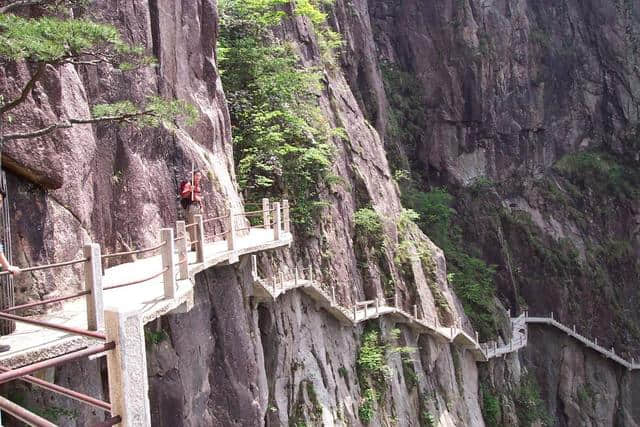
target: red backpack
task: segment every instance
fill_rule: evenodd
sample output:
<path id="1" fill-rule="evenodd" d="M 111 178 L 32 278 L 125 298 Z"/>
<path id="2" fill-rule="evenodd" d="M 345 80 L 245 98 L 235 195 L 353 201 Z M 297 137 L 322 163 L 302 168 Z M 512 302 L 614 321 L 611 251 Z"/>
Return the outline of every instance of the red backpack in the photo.
<path id="1" fill-rule="evenodd" d="M 191 203 L 191 197 L 183 197 L 182 194 L 183 193 L 185 186 L 190 182 L 185 180 L 180 183 L 178 191 L 178 196 L 180 199 L 180 203 L 183 209 L 187 209 L 188 207 Z"/>

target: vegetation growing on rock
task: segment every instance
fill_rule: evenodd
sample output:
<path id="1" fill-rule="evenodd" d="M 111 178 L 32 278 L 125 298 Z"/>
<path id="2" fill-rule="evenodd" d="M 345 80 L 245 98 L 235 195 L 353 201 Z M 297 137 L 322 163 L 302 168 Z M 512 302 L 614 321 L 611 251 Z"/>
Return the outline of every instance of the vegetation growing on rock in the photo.
<path id="1" fill-rule="evenodd" d="M 317 102 L 317 92 L 321 90 L 319 70 L 302 64 L 293 44 L 275 37 L 273 29 L 288 17 L 282 6 L 289 3 L 281 0 L 225 0 L 220 2 L 222 19 L 218 53 L 222 79 L 229 102 L 233 128 L 234 150 L 238 181 L 248 201 L 257 201 L 263 197 L 286 195 L 293 200 L 292 211 L 293 220 L 305 230 L 312 226 L 316 212 L 325 204 L 321 199 L 319 189 L 328 177 L 332 156 L 331 138 L 337 134 L 323 115 Z M 315 3 L 308 0 L 296 0 L 293 16 L 304 16 L 312 22 L 318 35 L 330 34 L 324 24 L 326 16 Z"/>

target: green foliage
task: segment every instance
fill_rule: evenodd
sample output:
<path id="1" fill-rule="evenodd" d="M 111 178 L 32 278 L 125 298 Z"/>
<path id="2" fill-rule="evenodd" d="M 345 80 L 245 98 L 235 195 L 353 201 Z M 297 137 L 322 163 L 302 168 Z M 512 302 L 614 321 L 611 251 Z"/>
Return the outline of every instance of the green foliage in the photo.
<path id="1" fill-rule="evenodd" d="M 116 64 L 123 63 L 140 63 L 147 64 L 151 62 L 150 58 L 144 56 L 144 49 L 140 47 L 135 47 L 123 42 L 116 28 L 112 26 L 81 19 L 61 19 L 47 16 L 34 19 L 27 19 L 10 14 L 1 14 L 0 19 L 0 56 L 14 60 L 20 60 L 24 59 L 36 62 L 57 63 L 74 62 L 75 60 L 100 61 Z"/>
<path id="2" fill-rule="evenodd" d="M 46 63 L 55 66 L 65 64 L 118 67 L 124 71 L 152 64 L 154 59 L 146 55 L 143 47 L 130 45 L 122 40 L 117 29 L 111 25 L 98 23 L 83 19 L 75 19 L 59 17 L 65 15 L 59 8 L 83 5 L 84 1 L 52 1 L 44 5 L 49 12 L 59 16 L 40 16 L 28 19 L 10 14 L 0 14 L 0 57 L 10 60 L 25 60 L 38 64 L 38 69 L 32 76 L 32 80 L 23 89 L 26 95 L 40 77 Z M 145 106 L 136 106 L 130 100 L 93 106 L 93 118 L 69 118 L 67 125 L 72 124 L 113 121 L 141 126 L 158 126 L 162 124 L 170 128 L 176 118 L 184 118 L 187 125 L 193 125 L 198 117 L 197 109 L 185 102 L 154 97 L 149 97 Z M 24 100 L 19 97 L 2 106 L 2 111 L 6 112 L 18 106 Z M 36 137 L 43 134 L 25 132 L 20 138 Z M 48 126 L 45 133 L 55 130 L 57 126 Z M 0 101 L 5 101 L 4 97 L 0 97 Z"/>
<path id="3" fill-rule="evenodd" d="M 70 409 L 49 404 L 45 407 L 35 405 L 28 401 L 27 397 L 24 391 L 20 390 L 15 390 L 8 394 L 7 398 L 11 401 L 33 413 L 54 423 L 59 424 L 61 416 L 72 419 L 75 419 L 79 416 L 75 410 Z"/>
<path id="4" fill-rule="evenodd" d="M 518 388 L 515 395 L 516 411 L 520 424 L 524 427 L 528 427 L 539 421 L 543 425 L 552 425 L 552 423 L 541 398 L 539 388 L 536 380 L 530 373 L 522 377 Z"/>
<path id="5" fill-rule="evenodd" d="M 497 427 L 501 425 L 502 411 L 500 402 L 499 397 L 494 394 L 487 386 L 482 385 L 481 387 L 483 407 L 482 405 L 482 412 L 485 423 L 488 427 Z"/>
<path id="6" fill-rule="evenodd" d="M 581 152 L 564 156 L 555 164 L 554 168 L 584 190 L 589 188 L 601 194 L 610 194 L 617 197 L 624 197 L 636 199 L 640 197 L 640 172 L 637 167 L 626 166 L 620 163 L 612 156 L 605 153 L 593 152 Z"/>
<path id="7" fill-rule="evenodd" d="M 221 4 L 222 22 L 218 53 L 222 79 L 229 102 L 234 135 L 234 156 L 237 162 L 237 176 L 248 200 L 258 200 L 263 197 L 280 196 L 284 191 L 293 201 L 292 220 L 305 229 L 310 229 L 316 214 L 323 207 L 317 187 L 328 175 L 333 153 L 331 142 L 334 133 L 319 107 L 315 93 L 319 90 L 320 72 L 302 67 L 292 45 L 274 38 L 270 29 L 286 16 L 280 7 L 287 2 L 279 0 L 223 0 Z M 315 23 L 325 17 L 309 0 L 303 1 L 297 0 L 294 13 L 307 16 Z"/>
<path id="8" fill-rule="evenodd" d="M 424 426 L 429 427 L 435 427 L 436 425 L 436 420 L 434 415 L 429 411 L 424 410 L 426 411 L 422 411 L 421 415 L 422 421 Z"/>
<path id="9" fill-rule="evenodd" d="M 388 375 L 388 368 L 386 364 L 385 347 L 380 338 L 379 330 L 375 328 L 368 328 L 364 333 L 362 337 L 362 341 L 357 360 L 357 366 L 361 374 L 369 376 L 373 378 L 379 383 L 384 383 L 385 379 Z"/>
<path id="10" fill-rule="evenodd" d="M 145 330 L 145 342 L 148 347 L 159 344 L 170 337 L 164 329 L 159 329 L 161 330 L 155 331 Z"/>
<path id="11" fill-rule="evenodd" d="M 424 89 L 422 85 L 412 74 L 402 71 L 393 63 L 387 62 L 381 64 L 384 87 L 389 103 L 389 118 L 386 131 L 385 144 L 391 170 L 406 169 L 419 166 L 414 163 L 417 158 L 415 154 L 418 146 L 425 133 L 426 124 L 424 120 L 427 116 L 424 104 Z"/>
<path id="12" fill-rule="evenodd" d="M 360 406 L 358 412 L 359 418 L 363 423 L 368 424 L 373 418 L 375 414 L 376 410 L 376 403 L 378 399 L 378 396 L 375 389 L 369 387 L 365 390 L 364 395 L 363 401 Z"/>
<path id="13" fill-rule="evenodd" d="M 495 286 L 493 280 L 495 273 L 495 267 L 489 266 L 482 260 L 468 255 L 460 250 L 447 255 L 449 263 L 454 267 L 448 275 L 448 279 L 462 303 L 466 314 L 483 337 L 493 336 L 497 329 L 496 318 L 497 314 L 494 301 L 495 293 Z"/>
<path id="14" fill-rule="evenodd" d="M 376 250 L 380 248 L 384 239 L 384 234 L 382 221 L 378 213 L 370 207 L 358 209 L 354 214 L 354 221 L 355 225 L 356 241 L 365 246 L 369 246 Z"/>
<path id="15" fill-rule="evenodd" d="M 454 198 L 443 188 L 437 188 L 427 192 L 417 190 L 411 179 L 403 173 L 404 189 L 402 196 L 403 204 L 410 208 L 418 214 L 416 221 L 422 231 L 430 237 L 444 252 L 447 261 L 448 279 L 463 305 L 465 312 L 483 339 L 495 336 L 498 328 L 495 318 L 497 311 L 495 304 L 495 286 L 493 280 L 495 273 L 495 267 L 488 265 L 483 261 L 466 253 L 463 247 L 463 240 L 460 228 L 452 222 L 455 211 L 451 208 Z M 448 310 L 448 304 L 443 296 L 436 287 L 432 285 L 432 291 L 437 305 L 440 311 Z M 431 258 L 425 252 L 420 255 L 427 267 Z M 483 180 L 479 180 L 475 185 L 480 186 L 491 185 Z"/>
<path id="16" fill-rule="evenodd" d="M 187 125 L 194 125 L 198 117 L 198 111 L 193 105 L 179 100 L 170 100 L 154 96 L 147 98 L 147 102 L 142 108 L 137 106 L 130 101 L 124 101 L 108 104 L 101 104 L 95 105 L 92 109 L 92 115 L 94 119 L 114 118 L 114 120 L 125 117 L 124 123 L 136 125 L 142 127 L 157 127 L 163 125 L 168 128 L 173 128 L 173 121 L 178 117 L 184 118 Z"/>

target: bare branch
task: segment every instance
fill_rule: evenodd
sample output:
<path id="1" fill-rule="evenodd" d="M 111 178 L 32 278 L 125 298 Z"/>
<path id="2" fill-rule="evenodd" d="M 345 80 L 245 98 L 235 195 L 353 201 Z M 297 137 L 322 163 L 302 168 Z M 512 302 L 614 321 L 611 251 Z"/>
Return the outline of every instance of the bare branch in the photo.
<path id="1" fill-rule="evenodd" d="M 40 137 L 52 132 L 57 129 L 62 128 L 70 128 L 72 125 L 68 122 L 59 122 L 40 129 L 35 131 L 23 133 L 19 133 L 9 134 L 2 136 L 3 141 L 22 139 L 26 139 Z"/>
<path id="2" fill-rule="evenodd" d="M 52 132 L 58 129 L 66 128 L 70 128 L 75 124 L 93 124 L 109 122 L 125 122 L 133 124 L 135 122 L 130 119 L 143 116 L 155 116 L 156 114 L 151 110 L 147 110 L 136 113 L 131 113 L 114 116 L 107 116 L 85 119 L 71 118 L 66 121 L 61 121 L 37 130 L 23 133 L 15 133 L 2 136 L 3 141 L 22 139 L 28 139 L 43 136 Z"/>
<path id="3" fill-rule="evenodd" d="M 47 0 L 20 0 L 6 5 L 0 8 L 0 13 L 7 13 L 15 9 L 22 7 L 41 5 L 45 4 L 50 2 Z"/>
<path id="4" fill-rule="evenodd" d="M 19 97 L 5 104 L 0 107 L 0 115 L 14 108 L 19 104 L 23 102 L 31 92 L 45 69 L 46 65 L 45 63 L 39 63 L 36 72 L 32 75 L 30 79 L 24 87 Z"/>

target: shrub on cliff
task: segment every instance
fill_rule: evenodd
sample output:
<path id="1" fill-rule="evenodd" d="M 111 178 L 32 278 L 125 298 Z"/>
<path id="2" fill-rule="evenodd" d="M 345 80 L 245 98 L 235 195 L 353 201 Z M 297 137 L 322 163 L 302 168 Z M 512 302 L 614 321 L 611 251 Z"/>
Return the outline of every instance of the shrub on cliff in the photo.
<path id="1" fill-rule="evenodd" d="M 234 154 L 237 164 L 237 177 L 247 199 L 256 201 L 263 197 L 286 195 L 293 199 L 292 220 L 304 228 L 310 228 L 318 208 L 324 206 L 320 198 L 318 186 L 327 178 L 332 158 L 331 138 L 336 135 L 323 115 L 317 101 L 321 76 L 317 69 L 308 68 L 302 65 L 293 45 L 274 36 L 274 28 L 286 15 L 281 6 L 290 2 L 279 0 L 224 0 L 220 2 L 221 22 L 218 55 L 222 79 L 229 102 L 234 136 Z M 296 0 L 293 14 L 306 16 L 318 27 L 327 18 L 322 11 L 309 0 Z"/>

